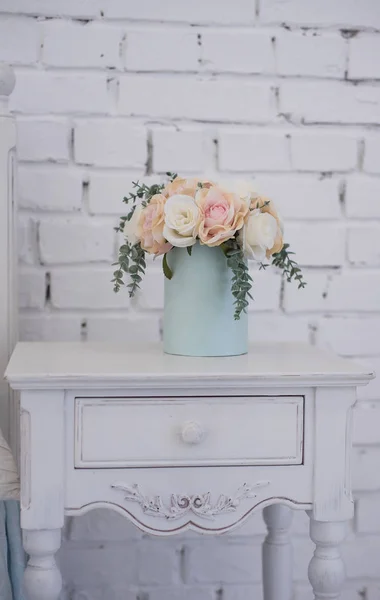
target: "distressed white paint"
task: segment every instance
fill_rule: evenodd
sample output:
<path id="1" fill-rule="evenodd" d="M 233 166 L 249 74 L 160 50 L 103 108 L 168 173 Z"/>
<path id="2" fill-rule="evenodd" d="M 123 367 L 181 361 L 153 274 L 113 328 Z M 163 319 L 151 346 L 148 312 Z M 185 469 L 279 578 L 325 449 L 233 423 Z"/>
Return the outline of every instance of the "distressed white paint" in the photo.
<path id="1" fill-rule="evenodd" d="M 15 154 L 16 136 L 16 127 L 14 118 L 10 113 L 8 107 L 8 98 L 15 87 L 15 77 L 13 71 L 9 66 L 0 63 L 0 225 L 1 229 L 0 242 L 0 276 L 1 282 L 0 307 L 0 369 L 4 372 L 16 339 L 16 326 L 17 304 L 15 272 L 16 250 L 14 235 L 15 230 L 16 176 L 16 158 Z M 15 450 L 16 446 L 14 433 L 17 426 L 16 419 L 17 412 L 10 403 L 11 395 L 7 384 L 0 378 L 0 426 L 3 434 L 10 442 Z"/>
<path id="2" fill-rule="evenodd" d="M 290 536 L 290 528 L 293 514 L 290 508 L 281 504 L 274 504 L 263 509 L 263 517 L 267 527 L 268 533 L 263 544 L 262 551 L 263 582 L 264 600 L 291 600 L 293 595 L 292 586 L 292 563 L 293 555 Z"/>
<path id="3" fill-rule="evenodd" d="M 345 578 L 345 570 L 339 547 L 346 536 L 346 522 L 322 522 L 315 520 L 311 514 L 310 519 L 310 534 L 311 538 L 316 545 L 316 549 L 310 563 L 308 573 L 310 582 L 312 586 L 316 600 L 326 600 L 326 598 L 333 600 L 340 598 Z"/>
<path id="4" fill-rule="evenodd" d="M 222 399 L 207 397 L 175 399 L 147 398 L 134 399 L 112 398 L 76 398 L 76 413 L 75 466 L 80 468 L 150 466 L 175 465 L 179 466 L 281 464 L 301 464 L 303 449 L 303 397 L 268 398 L 255 396 L 255 398 L 245 398 L 227 397 Z M 102 431 L 102 445 L 99 444 L 99 431 Z M 196 435 L 196 444 L 192 441 Z"/>
<path id="5" fill-rule="evenodd" d="M 250 355 L 232 359 L 188 360 L 163 355 L 160 348 L 146 347 L 135 353 L 119 346 L 80 344 L 18 344 L 7 370 L 7 378 L 13 387 L 20 390 L 23 415 L 22 465 L 22 526 L 26 531 L 26 548 L 32 550 L 25 582 L 35 600 L 40 585 L 43 599 L 56 600 L 59 592 L 59 579 L 53 557 L 58 545 L 56 530 L 62 526 L 64 514 L 80 514 L 95 507 L 107 506 L 126 516 L 143 530 L 163 536 L 190 529 L 212 534 L 225 532 L 244 522 L 248 515 L 259 508 L 268 507 L 265 514 L 269 532 L 264 548 L 265 600 L 275 600 L 267 575 L 272 569 L 279 574 L 278 588 L 284 591 L 276 600 L 288 600 L 290 587 L 289 507 L 310 510 L 312 515 L 312 536 L 317 545 L 316 555 L 311 563 L 310 578 L 318 600 L 322 599 L 325 571 L 332 581 L 334 574 L 324 558 L 322 548 L 335 548 L 338 542 L 335 532 L 353 513 L 348 475 L 351 441 L 350 408 L 355 399 L 355 386 L 369 381 L 373 375 L 361 367 L 305 345 L 272 345 L 253 348 Z M 186 423 L 207 420 L 205 427 L 230 438 L 226 453 L 220 454 L 219 444 L 189 444 L 190 462 L 178 465 L 181 427 L 174 437 L 167 420 L 171 413 Z M 255 466 L 229 460 L 255 455 L 255 445 L 249 446 L 241 430 L 246 419 L 256 420 L 267 436 L 276 460 Z M 285 416 L 284 425 L 297 444 L 303 439 L 301 464 L 287 465 L 288 447 L 270 426 Z M 75 461 L 75 446 L 95 461 L 97 469 L 83 463 L 78 470 Z M 150 448 L 147 406 L 151 407 L 152 421 L 157 429 Z M 302 438 L 297 439 L 300 396 L 303 400 Z M 90 406 L 95 412 L 87 420 L 77 407 Z M 131 445 L 125 445 L 122 434 L 123 426 L 132 437 Z M 332 598 L 338 598 L 340 585 L 331 583 Z M 216 412 L 214 421 L 207 415 L 210 402 Z M 125 455 L 132 452 L 133 466 L 128 467 Z M 224 407 L 228 408 L 222 420 L 218 414 Z M 157 456 L 166 465 L 157 468 Z M 285 508 L 269 507 L 278 503 L 285 504 Z M 228 419 L 229 430 L 225 429 L 224 419 Z M 121 461 L 117 469 L 112 462 Z"/>

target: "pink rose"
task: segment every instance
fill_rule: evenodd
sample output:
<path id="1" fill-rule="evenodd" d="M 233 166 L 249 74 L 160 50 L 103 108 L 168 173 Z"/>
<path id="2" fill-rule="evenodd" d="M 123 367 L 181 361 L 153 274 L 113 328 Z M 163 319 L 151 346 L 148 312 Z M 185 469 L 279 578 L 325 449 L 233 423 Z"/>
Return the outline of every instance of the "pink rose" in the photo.
<path id="1" fill-rule="evenodd" d="M 169 251 L 173 247 L 165 239 L 163 235 L 164 224 L 164 209 L 166 198 L 161 194 L 156 194 L 151 199 L 148 205 L 142 209 L 138 220 L 136 233 L 143 249 L 152 254 L 159 255 L 163 254 Z"/>
<path id="2" fill-rule="evenodd" d="M 228 192 L 216 186 L 209 188 L 199 190 L 196 196 L 196 202 L 201 212 L 201 216 L 198 233 L 201 243 L 211 246 L 217 246 L 221 244 L 226 240 L 232 238 L 238 230 L 242 228 L 244 224 L 244 220 L 249 210 L 247 203 L 236 194 Z"/>

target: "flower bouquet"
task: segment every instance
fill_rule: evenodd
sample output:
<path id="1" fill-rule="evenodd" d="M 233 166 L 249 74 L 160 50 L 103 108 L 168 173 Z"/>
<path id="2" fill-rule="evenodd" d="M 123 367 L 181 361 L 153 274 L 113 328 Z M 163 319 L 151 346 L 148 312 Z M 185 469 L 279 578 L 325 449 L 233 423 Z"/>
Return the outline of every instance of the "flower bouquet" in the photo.
<path id="1" fill-rule="evenodd" d="M 300 268 L 293 259 L 288 245 L 283 243 L 283 224 L 272 201 L 255 193 L 249 184 L 242 183 L 229 187 L 201 179 L 185 179 L 168 172 L 168 183 L 149 186 L 138 182 L 134 183 L 134 190 L 123 199 L 129 208 L 127 215 L 122 217 L 117 230 L 123 233 L 125 240 L 119 250 L 119 257 L 113 280 L 115 292 L 120 290 L 125 273 L 129 276 L 128 293 L 132 298 L 140 286 L 146 267 L 146 253 L 161 257 L 165 277 L 164 352 L 194 356 L 214 356 L 242 354 L 247 352 L 248 338 L 247 313 L 253 281 L 248 268 L 248 261 L 254 261 L 265 269 L 270 263 L 282 270 L 288 281 L 295 280 L 300 288 L 305 285 Z"/>

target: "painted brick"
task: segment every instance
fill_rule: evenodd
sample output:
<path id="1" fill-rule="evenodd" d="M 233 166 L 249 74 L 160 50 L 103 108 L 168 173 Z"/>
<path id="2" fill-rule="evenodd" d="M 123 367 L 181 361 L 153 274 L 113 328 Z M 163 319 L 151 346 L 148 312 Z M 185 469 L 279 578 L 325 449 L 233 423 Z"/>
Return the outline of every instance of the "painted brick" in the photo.
<path id="1" fill-rule="evenodd" d="M 147 158 L 147 150 L 146 131 L 143 127 L 132 125 L 126 121 L 117 119 L 107 120 L 87 120 L 79 121 L 75 124 L 74 137 L 74 147 L 75 161 L 80 164 L 103 166 L 139 168 L 143 167 Z"/>
<path id="2" fill-rule="evenodd" d="M 198 57 L 199 51 L 197 34 L 193 31 L 188 29 L 181 30 L 169 29 L 164 30 L 150 29 L 144 29 L 142 30 L 131 30 L 127 32 L 126 53 L 126 69 L 134 71 L 197 71 L 199 67 Z"/>
<path id="3" fill-rule="evenodd" d="M 133 585 L 124 586 L 114 585 L 111 590 L 109 583 L 94 586 L 90 583 L 82 586 L 77 586 L 74 591 L 70 592 L 70 596 L 66 596 L 62 599 L 60 595 L 59 600 L 104 600 L 105 597 L 108 600 L 138 600 L 140 596 L 144 600 L 144 595 L 139 593 L 138 589 Z"/>
<path id="4" fill-rule="evenodd" d="M 70 518 L 67 527 L 67 537 L 70 541 L 93 542 L 124 542 L 127 538 L 129 541 L 141 539 L 143 534 L 130 522 L 119 514 L 113 511 L 109 511 L 105 509 L 96 509 L 90 511 L 82 516 Z"/>
<path id="5" fill-rule="evenodd" d="M 366 587 L 365 591 L 366 595 L 366 600 L 379 600 L 380 598 L 380 584 L 375 584 L 377 583 L 371 584 L 371 583 Z"/>
<path id="6" fill-rule="evenodd" d="M 113 292 L 113 287 L 111 282 L 113 269 L 110 265 L 108 268 L 71 268 L 53 269 L 51 273 L 51 300 L 54 308 L 61 309 L 126 309 L 129 304 L 128 294 L 122 291 L 117 294 Z"/>
<path id="7" fill-rule="evenodd" d="M 139 307 L 144 310 L 161 309 L 162 311 L 164 304 L 164 277 L 161 268 L 154 268 L 150 265 L 147 271 L 141 286 L 141 288 L 136 295 L 136 299 Z"/>
<path id="8" fill-rule="evenodd" d="M 250 273 L 253 279 L 253 287 L 251 291 L 254 300 L 250 302 L 249 311 L 273 311 L 279 309 L 279 303 L 281 284 L 281 276 L 273 270 L 262 270 L 250 269 Z"/>
<path id="9" fill-rule="evenodd" d="M 188 551 L 186 566 L 186 583 L 216 583 L 220 584 L 229 583 L 237 583 L 242 584 L 249 583 L 260 582 L 261 578 L 261 545 L 253 546 L 230 544 L 228 546 L 217 544 L 213 542 L 200 544 Z"/>
<path id="10" fill-rule="evenodd" d="M 242 24 L 246 25 L 255 22 L 255 5 L 253 0 L 236 0 L 233 5 L 228 3 L 221 3 L 217 0 L 209 0 L 205 3 L 201 0 L 195 0 L 190 3 L 185 0 L 167 0 L 163 3 L 157 4 L 156 0 L 142 0 L 138 3 L 133 0 L 108 0 L 104 5 L 105 16 L 111 18 L 127 18 L 133 20 L 141 20 L 179 22 L 195 24 L 220 23 L 229 25 L 234 24 Z"/>
<path id="11" fill-rule="evenodd" d="M 29 265 L 34 264 L 37 256 L 37 224 L 35 220 L 31 218 L 18 215 L 18 222 L 17 237 L 18 255 L 19 263 Z"/>
<path id="12" fill-rule="evenodd" d="M 18 300 L 19 308 L 35 308 L 40 310 L 44 308 L 45 304 L 45 272 L 38 269 L 24 267 L 19 270 L 18 285 Z"/>
<path id="13" fill-rule="evenodd" d="M 349 317 L 343 317 L 336 316 L 318 320 L 318 344 L 344 356 L 360 356 L 380 354 L 380 317 L 371 317 L 357 318 L 353 316 Z"/>
<path id="14" fill-rule="evenodd" d="M 351 263 L 355 265 L 359 265 L 380 266 L 380 228 L 372 226 L 365 226 L 363 227 L 352 227 L 347 230 L 348 253 L 348 258 Z"/>
<path id="15" fill-rule="evenodd" d="M 358 218 L 365 219 L 380 218 L 380 179 L 360 176 L 356 175 L 347 179 L 345 198 L 346 213 L 349 218 Z"/>
<path id="16" fill-rule="evenodd" d="M 219 138 L 219 166 L 222 171 L 240 171 L 261 170 L 278 171 L 289 170 L 290 166 L 290 161 L 289 142 L 284 132 L 280 131 L 257 130 L 251 131 L 235 129 L 226 129 L 220 131 Z"/>
<path id="17" fill-rule="evenodd" d="M 138 570 L 137 578 L 140 584 L 157 586 L 175 584 L 180 583 L 179 571 L 180 557 L 180 547 L 179 543 L 172 542 L 166 543 L 164 547 L 158 546 L 160 540 L 150 540 L 139 545 Z"/>
<path id="18" fill-rule="evenodd" d="M 290 76 L 309 76 L 322 77 L 343 78 L 346 64 L 346 47 L 345 40 L 338 34 L 328 34 L 312 31 L 306 31 L 298 32 L 286 30 L 276 35 L 275 40 L 277 70 L 279 74 Z"/>
<path id="19" fill-rule="evenodd" d="M 142 315 L 137 314 L 129 317 L 125 315 L 117 316 L 108 315 L 94 316 L 90 314 L 86 319 L 87 325 L 87 341 L 103 341 L 107 340 L 116 342 L 133 343 L 138 339 L 143 343 L 158 343 L 160 340 L 160 316 L 157 314 L 149 314 L 145 313 Z M 122 289 L 119 293 L 125 296 L 126 292 Z"/>
<path id="20" fill-rule="evenodd" d="M 368 385 L 364 386 L 360 386 L 357 390 L 357 396 L 359 400 L 369 401 L 376 400 L 376 401 L 380 400 L 380 377 L 375 377 Z M 380 373 L 380 357 L 364 357 L 359 359 L 355 358 L 355 362 L 360 362 L 365 368 L 368 372 L 372 372 L 376 375 Z"/>
<path id="21" fill-rule="evenodd" d="M 354 136 L 329 133 L 323 131 L 318 132 L 306 133 L 306 132 L 291 134 L 291 147 L 292 165 L 294 169 L 308 171 L 346 171 L 354 169 L 357 164 L 358 152 L 357 141 Z"/>
<path id="22" fill-rule="evenodd" d="M 275 67 L 273 41 L 270 32 L 253 30 L 247 31 L 227 29 L 226 30 L 202 31 L 200 42 L 201 50 L 201 63 L 204 70 L 214 72 L 261 73 L 273 73 Z"/>
<path id="23" fill-rule="evenodd" d="M 329 220 L 341 218 L 341 211 L 339 199 L 341 187 L 341 181 L 337 178 L 317 178 L 316 176 L 300 174 L 282 175 L 263 174 L 254 178 L 254 185 L 258 192 L 272 199 L 284 220 L 308 219 Z"/>
<path id="24" fill-rule="evenodd" d="M 256 600 L 263 600 L 263 594 L 262 587 L 259 583 L 255 585 L 243 586 L 239 585 L 233 586 L 223 586 L 223 600 L 246 600 L 249 598 L 253 598 Z"/>
<path id="25" fill-rule="evenodd" d="M 328 225 L 324 223 L 320 224 L 288 223 L 286 226 L 286 241 L 290 244 L 291 248 L 296 254 L 295 260 L 301 265 L 306 266 L 340 266 L 344 263 L 345 255 L 345 231 L 340 225 Z"/>
<path id="26" fill-rule="evenodd" d="M 269 83 L 253 83 L 242 80 L 235 80 L 233 87 L 229 81 L 221 80 L 196 79 L 181 77 L 174 78 L 168 77 L 154 78 L 150 76 L 120 76 L 119 103 L 119 114 L 139 116 L 164 117 L 173 119 L 184 118 L 198 120 L 221 121 L 239 121 L 266 122 L 274 118 L 274 94 Z M 154 88 L 155 94 L 151 93 Z"/>
<path id="27" fill-rule="evenodd" d="M 37 269 L 24 267 L 19 270 L 18 286 L 19 300 L 19 308 L 36 309 L 43 310 L 45 303 L 45 272 Z"/>
<path id="28" fill-rule="evenodd" d="M 81 208 L 82 196 L 82 174 L 78 171 L 67 168 L 57 167 L 19 167 L 19 201 L 21 207 L 34 210 L 69 211 L 79 211 Z"/>
<path id="29" fill-rule="evenodd" d="M 153 153 L 153 168 L 155 172 L 160 172 L 164 173 L 168 171 L 182 172 L 201 172 L 205 163 L 204 154 L 205 148 L 203 131 L 198 128 L 184 128 L 176 129 L 165 127 L 167 128 L 154 129 L 152 133 Z"/>
<path id="30" fill-rule="evenodd" d="M 363 597 L 363 593 L 367 593 L 363 586 L 360 582 L 352 582 L 348 580 L 343 586 L 342 597 L 345 600 L 361 600 Z M 314 596 L 313 592 L 309 583 L 305 584 L 295 585 L 294 591 L 294 595 L 293 600 L 314 600 Z M 366 594 L 365 600 L 369 600 Z"/>
<path id="31" fill-rule="evenodd" d="M 169 588 L 156 587 L 148 590 L 150 600 L 214 600 L 215 596 L 215 591 L 213 588 L 196 586 L 186 587 L 182 586 L 172 586 Z"/>
<path id="32" fill-rule="evenodd" d="M 20 316 L 20 341 L 81 341 L 82 320 L 80 316 L 74 315 L 51 314 L 47 313 L 39 315 L 25 313 Z"/>
<path id="33" fill-rule="evenodd" d="M 348 74 L 350 78 L 358 79 L 371 78 L 375 79 L 380 77 L 380 67 L 376 58 L 380 52 L 380 37 L 377 35 L 363 33 L 349 40 L 349 65 Z"/>
<path id="34" fill-rule="evenodd" d="M 354 444 L 380 444 L 380 433 L 378 425 L 380 418 L 380 403 L 376 402 L 360 402 L 354 407 L 353 430 L 353 440 Z"/>
<path id="35" fill-rule="evenodd" d="M 306 537 L 297 536 L 293 538 L 292 542 L 293 550 L 296 560 L 294 561 L 293 572 L 293 580 L 296 582 L 302 582 L 307 580 L 307 575 L 309 563 L 313 554 L 314 548 L 315 548 L 312 542 L 308 536 Z"/>
<path id="36" fill-rule="evenodd" d="M 376 447 L 358 447 L 354 448 L 352 456 L 352 469 L 353 475 L 352 480 L 354 489 L 362 491 L 371 491 L 380 489 L 380 474 L 379 470 L 376 466 L 380 458 L 380 449 Z"/>
<path id="37" fill-rule="evenodd" d="M 100 15 L 99 0 L 82 0 L 78 4 L 77 0 L 60 0 L 53 3 L 49 0 L 33 0 L 33 3 L 29 0 L 2 0 L 1 7 L 1 12 L 28 14 L 38 16 L 65 16 L 81 18 L 88 18 L 95 17 Z"/>
<path id="38" fill-rule="evenodd" d="M 281 23 L 300 24 L 316 26 L 321 25 L 336 25 L 362 27 L 380 27 L 380 9 L 378 5 L 370 0 L 364 0 L 359 4 L 355 2 L 351 2 L 347 3 L 342 0 L 318 0 L 318 3 L 310 2 L 305 2 L 302 0 L 289 0 L 285 2 L 282 0 L 265 0 L 261 6 L 260 15 L 260 20 L 273 23 Z"/>
<path id="39" fill-rule="evenodd" d="M 304 274 L 307 284 L 304 289 L 298 290 L 296 284 L 285 284 L 285 294 L 284 305 L 287 312 L 312 311 L 332 312 L 341 311 L 356 311 L 360 312 L 377 311 L 380 301 L 380 276 L 378 272 L 348 272 L 327 274 L 309 271 Z"/>
<path id="40" fill-rule="evenodd" d="M 65 162 L 69 161 L 70 156 L 69 151 L 69 145 L 71 129 L 67 120 L 61 119 L 40 119 L 26 120 L 21 118 L 17 120 L 17 152 L 19 160 L 24 161 L 40 161 Z"/>
<path id="41" fill-rule="evenodd" d="M 379 159 L 380 153 L 380 134 L 373 134 L 365 137 L 365 145 L 364 162 L 363 167 L 365 172 L 380 174 L 380 163 Z"/>
<path id="42" fill-rule="evenodd" d="M 101 25 L 96 23 L 77 23 L 55 20 L 44 23 L 44 39 L 42 60 L 44 64 L 51 66 L 66 67 L 121 67 L 120 50 L 120 45 L 122 38 L 122 29 L 114 27 Z"/>
<path id="43" fill-rule="evenodd" d="M 342 550 L 342 557 L 346 564 L 350 579 L 361 577 L 378 578 L 378 561 L 376 561 L 380 551 L 380 539 L 374 536 L 366 536 L 359 536 L 355 539 L 343 545 Z"/>
<path id="44" fill-rule="evenodd" d="M 107 75 L 100 73 L 74 73 L 31 70 L 27 71 L 18 71 L 17 76 L 17 84 L 13 93 L 10 98 L 10 109 L 22 113 L 42 114 L 57 113 L 69 113 L 104 114 L 108 112 L 110 107 L 107 86 Z"/>
<path id="45" fill-rule="evenodd" d="M 349 123 L 377 124 L 380 108 L 380 87 L 368 85 L 355 86 L 350 83 L 333 81 L 325 82 L 306 82 L 286 81 L 280 85 L 280 107 L 281 113 L 288 114 L 290 118 L 308 123 Z"/>
<path id="46" fill-rule="evenodd" d="M 123 197 L 127 196 L 133 189 L 133 182 L 141 181 L 148 185 L 161 182 L 158 176 L 149 177 L 140 172 L 135 174 L 125 173 L 120 171 L 106 172 L 97 172 L 91 171 L 89 181 L 89 196 L 88 200 L 89 206 L 89 210 L 91 214 L 110 214 L 121 215 L 126 213 L 127 205 L 123 203 Z"/>
<path id="47" fill-rule="evenodd" d="M 111 223 L 98 222 L 94 220 L 87 222 L 68 218 L 64 219 L 43 219 L 39 225 L 39 247 L 42 264 L 61 264 L 95 262 L 103 261 L 110 262 L 115 258 L 115 233 Z"/>
<path id="48" fill-rule="evenodd" d="M 38 60 L 40 41 L 40 32 L 39 25 L 34 19 L 9 17 L 4 15 L 0 17 L 0 61 L 15 64 L 32 64 Z M 15 40 L 18 40 L 23 43 L 15 43 Z"/>
<path id="49" fill-rule="evenodd" d="M 110 581 L 118 581 L 119 586 L 127 586 L 134 583 L 136 578 L 137 559 L 136 552 L 133 544 L 117 543 L 106 545 L 98 544 L 88 547 L 81 547 L 72 543 L 66 543 L 66 551 L 58 554 L 58 561 L 60 565 L 65 582 L 72 587 L 77 587 L 86 585 L 88 581 L 88 574 L 91 573 L 91 584 L 97 587 L 108 586 Z"/>
<path id="50" fill-rule="evenodd" d="M 310 330 L 307 318 L 293 318 L 276 315 L 267 316 L 263 315 L 249 314 L 249 337 L 252 342 L 279 342 L 284 341 L 305 342 L 309 342 Z"/>

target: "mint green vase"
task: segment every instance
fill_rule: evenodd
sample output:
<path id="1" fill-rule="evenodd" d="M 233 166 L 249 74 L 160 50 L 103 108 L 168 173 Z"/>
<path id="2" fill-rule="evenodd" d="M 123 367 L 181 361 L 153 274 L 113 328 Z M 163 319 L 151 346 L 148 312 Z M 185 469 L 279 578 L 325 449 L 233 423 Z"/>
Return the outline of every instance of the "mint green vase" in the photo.
<path id="1" fill-rule="evenodd" d="M 222 250 L 218 247 L 210 248 L 197 243 L 192 249 L 192 253 L 190 257 L 186 248 L 173 248 L 167 255 L 168 264 L 173 273 L 172 280 L 165 278 L 164 330 L 163 334 L 164 353 L 188 356 L 231 356 L 245 354 L 248 350 L 248 316 L 242 312 L 240 320 L 234 320 L 234 299 L 231 292 L 231 282 L 232 274 Z"/>

